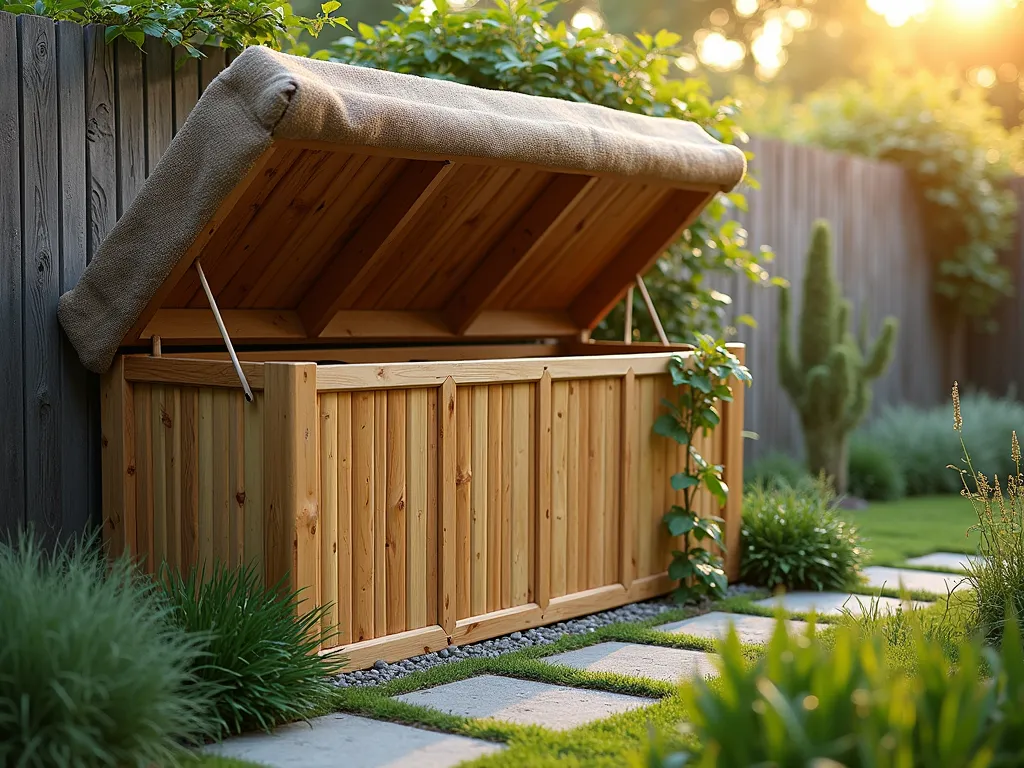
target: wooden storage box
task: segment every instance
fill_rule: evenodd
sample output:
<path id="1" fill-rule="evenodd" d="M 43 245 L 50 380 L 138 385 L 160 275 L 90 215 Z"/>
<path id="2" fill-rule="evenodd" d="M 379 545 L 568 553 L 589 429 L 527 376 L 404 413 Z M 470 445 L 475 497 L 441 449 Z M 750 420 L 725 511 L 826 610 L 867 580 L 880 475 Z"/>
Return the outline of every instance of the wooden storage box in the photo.
<path id="1" fill-rule="evenodd" d="M 123 355 L 105 378 L 103 401 L 105 531 L 116 549 L 127 547 L 151 566 L 164 560 L 182 568 L 215 561 L 261 563 L 270 582 L 291 573 L 291 586 L 305 589 L 309 604 L 332 604 L 330 618 L 355 668 L 522 630 L 666 593 L 672 588 L 665 571 L 676 543 L 661 525 L 661 516 L 681 495 L 670 489 L 669 476 L 682 465 L 681 447 L 651 431 L 671 384 L 666 369 L 670 352 L 644 354 L 340 365 L 286 362 L 244 363 L 256 400 L 246 403 L 230 362 Z M 724 410 L 722 423 L 700 449 L 707 458 L 724 465 L 727 484 L 742 486 L 742 391 Z M 735 577 L 740 513 L 738 492 L 723 511 L 713 508 L 710 495 L 698 497 L 701 511 L 725 516 L 729 573 Z"/>
<path id="2" fill-rule="evenodd" d="M 355 667 L 522 629 L 669 592 L 665 571 L 673 545 L 659 521 L 675 498 L 668 479 L 682 464 L 678 446 L 652 434 L 673 348 L 588 342 L 589 333 L 718 193 L 736 186 L 745 171 L 743 153 L 715 141 L 694 124 L 329 64 L 250 47 L 213 81 L 74 289 L 61 299 L 60 320 L 84 364 L 102 374 L 104 532 L 116 553 L 127 549 L 154 566 L 260 562 L 270 582 L 286 576 L 314 603 L 332 604 L 330 620 Z M 726 481 L 738 489 L 742 478 L 742 393 L 738 392 L 704 454 L 726 467 Z M 725 510 L 730 573 L 736 575 L 739 493 Z M 224 353 L 233 341 L 255 400 L 246 403 L 239 373 Z"/>

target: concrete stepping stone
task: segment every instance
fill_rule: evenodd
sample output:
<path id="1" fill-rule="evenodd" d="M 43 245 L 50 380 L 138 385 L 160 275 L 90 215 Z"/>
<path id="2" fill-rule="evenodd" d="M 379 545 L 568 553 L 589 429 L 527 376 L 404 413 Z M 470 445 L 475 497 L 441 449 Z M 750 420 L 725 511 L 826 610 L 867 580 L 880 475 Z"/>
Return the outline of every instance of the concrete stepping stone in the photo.
<path id="1" fill-rule="evenodd" d="M 461 736 L 432 732 L 408 726 L 339 713 L 316 718 L 306 723 L 296 723 L 281 727 L 270 734 L 260 733 L 243 735 L 203 748 L 204 753 L 249 761 L 273 768 L 335 768 L 340 765 L 356 768 L 394 768 L 401 766 L 420 768 L 445 768 L 501 750 L 504 746 Z"/>
<path id="2" fill-rule="evenodd" d="M 776 626 L 776 619 L 767 617 L 713 611 L 706 614 L 656 627 L 656 630 L 677 634 L 684 634 L 717 640 L 725 640 L 731 626 L 735 628 L 741 642 L 751 644 L 764 644 L 770 641 Z M 791 634 L 805 634 L 809 625 L 802 621 L 787 620 L 786 625 Z"/>
<path id="3" fill-rule="evenodd" d="M 926 555 L 908 559 L 906 564 L 917 567 L 938 567 L 964 571 L 967 563 L 975 563 L 984 559 L 980 556 L 958 553 L 936 552 Z"/>
<path id="4" fill-rule="evenodd" d="M 483 675 L 401 695 L 396 698 L 407 703 L 433 708 L 446 713 L 475 718 L 490 718 L 523 725 L 539 725 L 554 730 L 567 730 L 617 714 L 656 703 L 655 699 L 553 685 L 545 683 L 490 675 Z"/>
<path id="5" fill-rule="evenodd" d="M 792 592 L 781 596 L 768 598 L 758 601 L 752 604 L 775 610 L 781 606 L 785 611 L 808 613 L 812 612 L 822 615 L 839 615 L 847 610 L 854 615 L 860 615 L 870 610 L 876 604 L 880 613 L 884 614 L 894 612 L 903 604 L 904 609 L 925 607 L 930 603 L 918 601 L 908 601 L 902 602 L 898 598 L 878 597 L 839 592 Z"/>
<path id="6" fill-rule="evenodd" d="M 862 573 L 867 579 L 867 583 L 874 588 L 904 589 L 912 591 L 919 591 L 932 593 L 943 597 L 950 591 L 963 588 L 968 585 L 963 576 L 959 575 L 937 572 L 876 566 L 864 568 Z"/>
<path id="7" fill-rule="evenodd" d="M 613 673 L 635 677 L 643 677 L 671 683 L 697 678 L 717 675 L 717 671 L 711 654 L 699 651 L 617 642 L 607 642 L 543 658 L 544 662 L 594 672 Z"/>

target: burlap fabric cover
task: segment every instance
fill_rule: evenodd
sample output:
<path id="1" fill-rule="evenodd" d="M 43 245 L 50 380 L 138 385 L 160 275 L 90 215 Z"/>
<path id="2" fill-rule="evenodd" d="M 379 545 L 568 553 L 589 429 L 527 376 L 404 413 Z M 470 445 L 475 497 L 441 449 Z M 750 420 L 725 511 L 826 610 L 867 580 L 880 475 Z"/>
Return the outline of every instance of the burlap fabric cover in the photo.
<path id="1" fill-rule="evenodd" d="M 726 190 L 736 186 L 746 171 L 741 150 L 716 141 L 695 124 L 669 119 L 650 118 L 595 106 L 505 92 L 489 91 L 447 82 L 289 56 L 259 46 L 247 49 L 209 86 L 134 201 L 105 240 L 76 287 L 60 298 L 59 319 L 86 367 L 99 373 L 108 369 L 124 336 L 222 201 L 275 138 L 310 140 L 519 161 L 553 168 L 660 178 L 673 185 L 710 184 Z"/>

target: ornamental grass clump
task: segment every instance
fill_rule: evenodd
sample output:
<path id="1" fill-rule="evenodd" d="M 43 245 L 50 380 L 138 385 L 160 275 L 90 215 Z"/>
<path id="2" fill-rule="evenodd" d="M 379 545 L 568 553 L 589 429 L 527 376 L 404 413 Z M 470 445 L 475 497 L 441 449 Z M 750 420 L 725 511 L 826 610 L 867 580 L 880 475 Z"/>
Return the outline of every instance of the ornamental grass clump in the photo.
<path id="1" fill-rule="evenodd" d="M 37 538 L 25 533 L 12 544 L 0 543 L 0 765 L 24 768 L 175 765 L 184 754 L 182 746 L 203 734 L 206 693 L 190 676 L 200 653 L 200 638 L 187 635 L 173 625 L 152 581 L 139 577 L 126 557 L 108 564 L 90 539 L 47 552 Z"/>
<path id="2" fill-rule="evenodd" d="M 253 729 L 269 730 L 276 725 L 306 717 L 325 702 L 333 690 L 330 677 L 339 673 L 345 661 L 335 653 L 318 654 L 319 645 L 331 636 L 327 628 L 329 606 L 308 608 L 299 592 L 286 592 L 281 585 L 265 586 L 256 565 L 234 568 L 218 564 L 208 580 L 194 567 L 185 575 L 163 568 L 161 582 L 175 622 L 184 631 L 203 638 L 203 657 L 197 661 L 193 669 L 198 685 L 212 690 L 214 698 L 209 732 L 214 739 Z"/>
<path id="3" fill-rule="evenodd" d="M 977 516 L 977 523 L 969 530 L 979 532 L 979 558 L 968 559 L 967 580 L 975 595 L 978 628 L 990 642 L 998 642 L 1005 629 L 1006 606 L 1010 604 L 1016 617 L 1024 616 L 1024 506 L 1024 476 L 1021 472 L 1021 453 L 1016 431 L 1012 432 L 1010 456 L 1015 471 L 1005 476 L 1005 488 L 997 474 L 991 479 L 975 467 L 963 437 L 963 421 L 958 387 L 955 383 L 952 391 L 954 411 L 954 430 L 959 437 L 963 456 L 963 467 L 951 467 L 959 473 L 963 488 L 962 494 L 970 500 Z"/>
<path id="4" fill-rule="evenodd" d="M 741 576 L 746 583 L 773 589 L 826 591 L 845 589 L 857 583 L 859 569 L 865 554 L 855 528 L 843 520 L 835 506 L 833 493 L 827 480 L 820 478 L 792 487 L 749 487 L 745 493 L 741 534 L 742 555 Z"/>

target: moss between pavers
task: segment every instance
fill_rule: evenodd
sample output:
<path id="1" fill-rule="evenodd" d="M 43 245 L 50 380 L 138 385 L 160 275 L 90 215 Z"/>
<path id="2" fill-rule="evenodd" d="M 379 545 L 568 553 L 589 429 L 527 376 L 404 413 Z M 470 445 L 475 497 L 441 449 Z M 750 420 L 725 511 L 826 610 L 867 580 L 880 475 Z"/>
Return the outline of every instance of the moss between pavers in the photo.
<path id="1" fill-rule="evenodd" d="M 558 765 L 620 766 L 645 747 L 652 727 L 677 747 L 692 744 L 691 737 L 679 731 L 678 725 L 688 719 L 678 686 L 660 681 L 615 674 L 590 672 L 544 663 L 545 657 L 609 641 L 615 641 L 714 652 L 715 640 L 653 630 L 653 626 L 689 618 L 706 611 L 689 608 L 673 610 L 643 622 L 610 625 L 583 635 L 567 635 L 554 643 L 487 659 L 469 659 L 432 668 L 377 687 L 340 689 L 334 702 L 335 709 L 393 722 L 505 743 L 508 749 L 466 764 L 474 766 L 542 766 L 557 761 Z M 659 699 L 653 706 L 616 715 L 562 733 L 535 726 L 524 726 L 492 720 L 465 718 L 395 700 L 394 696 L 483 674 L 492 674 L 547 683 Z M 760 646 L 752 645 L 743 648 L 751 659 L 763 652 Z M 721 610 L 720 605 L 712 605 L 707 610 Z"/>

